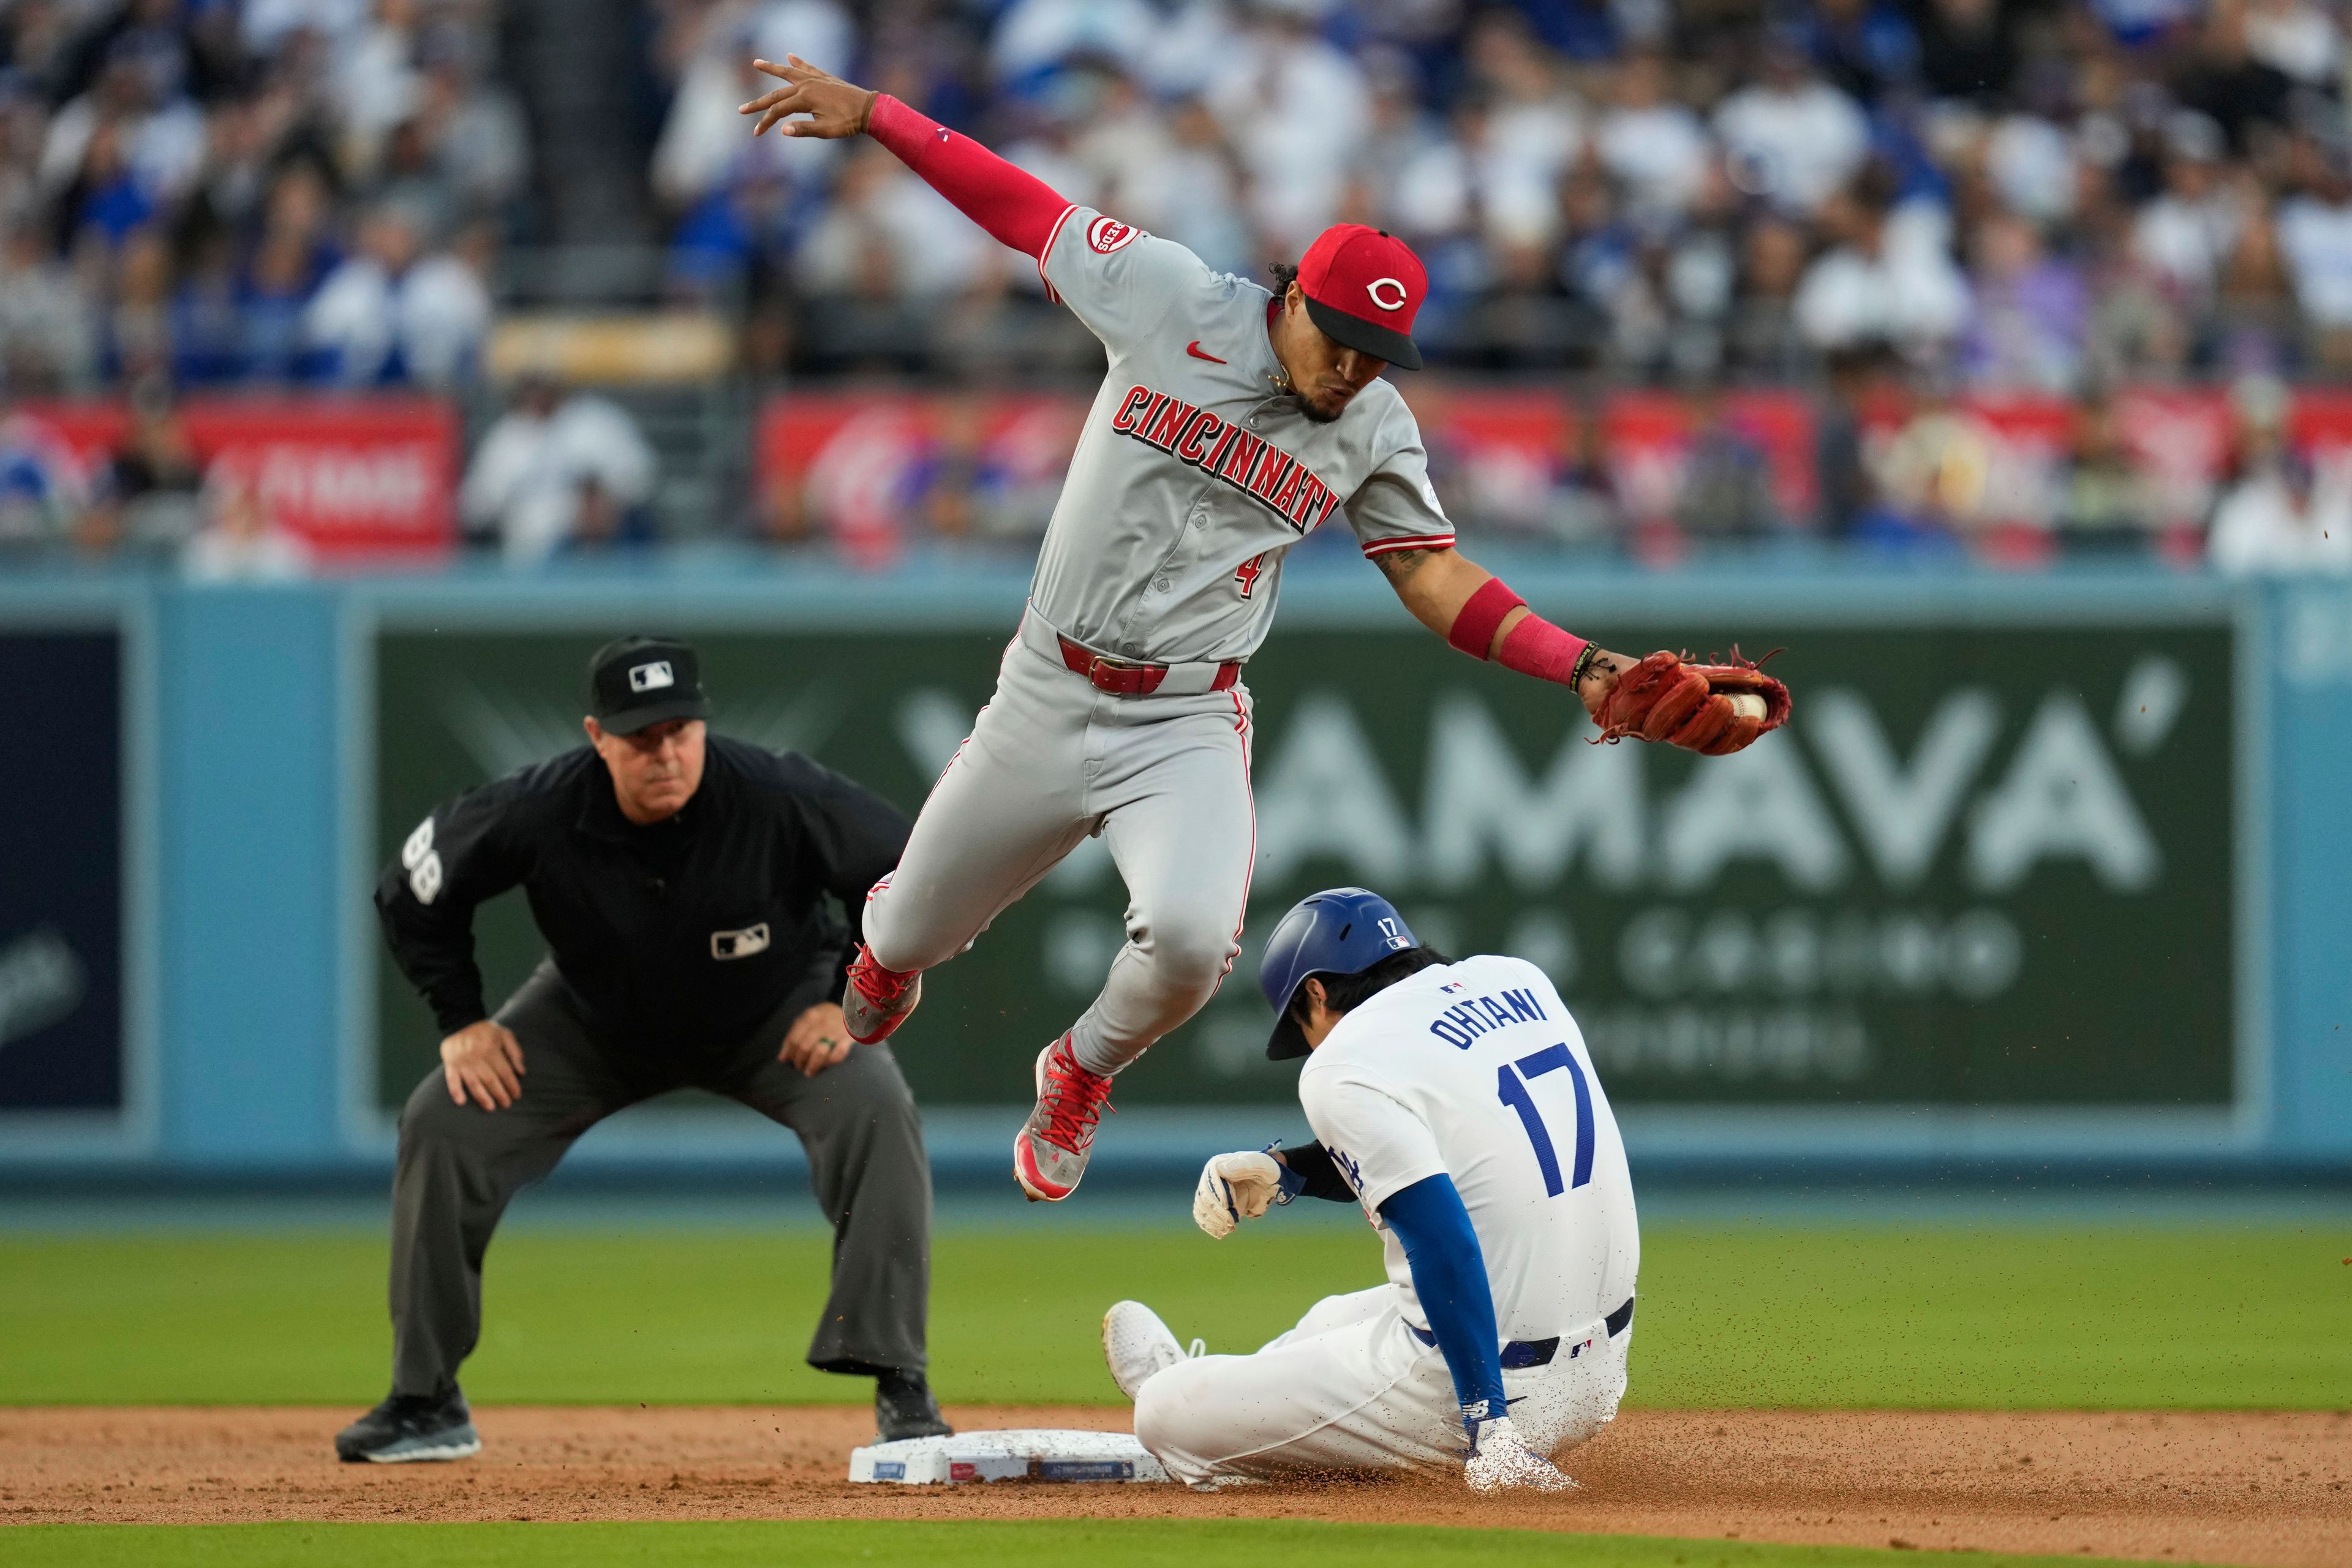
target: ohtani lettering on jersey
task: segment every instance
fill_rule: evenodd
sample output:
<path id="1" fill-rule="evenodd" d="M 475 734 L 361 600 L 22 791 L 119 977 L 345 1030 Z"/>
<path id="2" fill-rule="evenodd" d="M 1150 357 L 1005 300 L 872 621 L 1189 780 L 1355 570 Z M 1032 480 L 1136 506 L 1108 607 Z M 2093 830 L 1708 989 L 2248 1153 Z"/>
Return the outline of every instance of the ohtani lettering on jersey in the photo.
<path id="1" fill-rule="evenodd" d="M 1429 1026 L 1430 1032 L 1460 1049 L 1466 1049 L 1484 1033 L 1521 1022 L 1542 1021 L 1547 1016 L 1530 989 L 1505 989 L 1497 996 L 1480 996 L 1453 1005 Z"/>
<path id="2" fill-rule="evenodd" d="M 1344 498 L 1291 455 L 1208 411 L 1139 384 L 1130 388 L 1112 423 L 1115 430 L 1154 447 L 1207 472 L 1266 506 L 1303 535 L 1328 520 Z"/>

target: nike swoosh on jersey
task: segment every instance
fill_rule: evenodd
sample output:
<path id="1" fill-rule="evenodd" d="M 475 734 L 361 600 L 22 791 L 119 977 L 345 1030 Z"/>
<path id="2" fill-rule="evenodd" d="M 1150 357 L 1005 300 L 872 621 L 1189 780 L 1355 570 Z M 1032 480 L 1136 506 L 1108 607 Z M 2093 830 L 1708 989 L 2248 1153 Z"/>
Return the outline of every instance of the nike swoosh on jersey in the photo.
<path id="1" fill-rule="evenodd" d="M 1227 361 L 1207 353 L 1202 348 L 1199 340 L 1193 340 L 1188 343 L 1186 352 L 1192 357 L 1224 365 Z"/>

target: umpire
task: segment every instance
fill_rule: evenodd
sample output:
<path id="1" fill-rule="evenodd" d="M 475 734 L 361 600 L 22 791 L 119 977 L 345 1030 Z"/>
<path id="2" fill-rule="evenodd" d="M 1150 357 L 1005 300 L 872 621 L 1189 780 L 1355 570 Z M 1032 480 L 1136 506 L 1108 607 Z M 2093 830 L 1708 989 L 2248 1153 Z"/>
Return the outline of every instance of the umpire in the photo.
<path id="1" fill-rule="evenodd" d="M 871 792 L 803 758 L 709 735 L 696 651 L 679 641 L 633 637 L 608 645 L 592 659 L 589 744 L 455 798 L 420 824 L 382 879 L 374 898 L 394 957 L 437 1017 L 442 1064 L 411 1095 L 400 1120 L 389 1293 L 395 1346 L 391 1396 L 336 1437 L 341 1459 L 387 1462 L 466 1458 L 481 1447 L 456 1375 L 479 1338 L 481 1266 L 495 1225 L 517 1189 L 545 1175 L 586 1129 L 623 1108 L 684 1085 L 730 1096 L 793 1130 L 807 1150 L 816 1196 L 835 1230 L 831 1292 L 806 1358 L 820 1370 L 877 1377 L 877 1421 L 884 1438 L 947 1433 L 924 1374 L 931 1192 L 919 1117 L 888 1047 L 851 1045 L 839 1004 L 854 939 L 824 908 L 829 893 L 857 921 L 868 889 L 897 863 L 909 829 L 905 816 Z M 493 1017 L 486 1010 L 470 925 L 476 906 L 520 883 L 551 952 Z"/>

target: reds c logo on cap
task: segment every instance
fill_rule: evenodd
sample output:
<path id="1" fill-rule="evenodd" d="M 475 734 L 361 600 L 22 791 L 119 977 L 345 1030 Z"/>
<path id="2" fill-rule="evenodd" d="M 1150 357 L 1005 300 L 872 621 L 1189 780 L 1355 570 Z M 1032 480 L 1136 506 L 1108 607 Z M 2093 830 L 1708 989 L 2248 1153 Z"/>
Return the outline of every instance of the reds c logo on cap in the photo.
<path id="1" fill-rule="evenodd" d="M 1302 257 L 1297 279 L 1314 323 L 1337 342 L 1406 369 L 1419 369 L 1423 359 L 1410 334 L 1427 291 L 1427 273 L 1408 245 L 1387 232 L 1355 224 L 1339 224 L 1325 230 Z"/>
<path id="2" fill-rule="evenodd" d="M 1087 226 L 1086 237 L 1089 247 L 1097 254 L 1109 255 L 1126 247 L 1140 235 L 1140 231 L 1132 226 L 1107 216 L 1097 216 Z"/>

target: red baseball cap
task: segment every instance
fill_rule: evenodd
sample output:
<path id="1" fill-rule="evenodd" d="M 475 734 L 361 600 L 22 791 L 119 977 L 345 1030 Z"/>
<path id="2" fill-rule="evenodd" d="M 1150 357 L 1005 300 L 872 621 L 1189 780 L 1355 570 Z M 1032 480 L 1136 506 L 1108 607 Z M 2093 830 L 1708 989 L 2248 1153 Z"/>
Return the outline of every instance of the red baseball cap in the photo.
<path id="1" fill-rule="evenodd" d="M 1422 369 L 1423 359 L 1410 334 L 1427 289 L 1426 271 L 1410 247 L 1387 232 L 1354 223 L 1328 226 L 1306 251 L 1297 274 L 1310 320 L 1329 337 L 1345 346 L 1406 369 Z"/>

